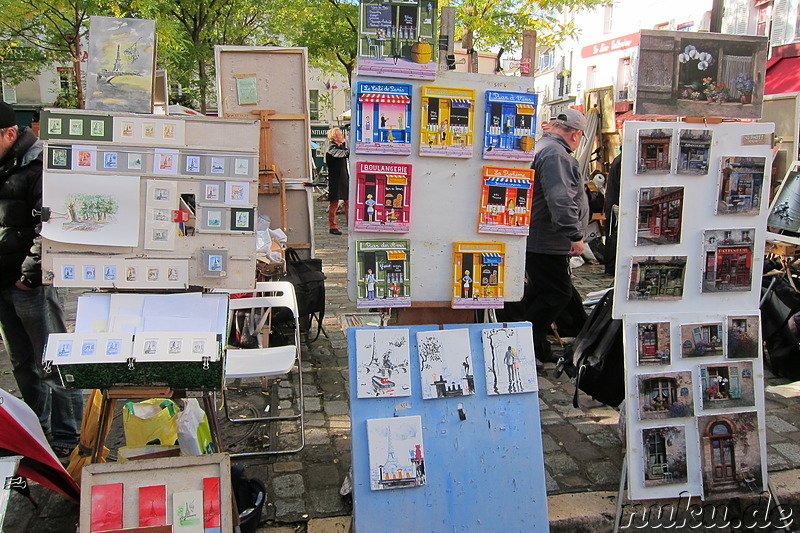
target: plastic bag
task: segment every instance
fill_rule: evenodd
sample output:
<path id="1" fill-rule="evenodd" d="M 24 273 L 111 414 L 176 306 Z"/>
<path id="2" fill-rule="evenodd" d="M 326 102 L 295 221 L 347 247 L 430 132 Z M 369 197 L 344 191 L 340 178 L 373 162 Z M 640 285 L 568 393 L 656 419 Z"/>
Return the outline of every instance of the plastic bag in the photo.
<path id="1" fill-rule="evenodd" d="M 138 447 L 150 444 L 172 445 L 176 443 L 177 437 L 177 416 L 180 410 L 177 404 L 168 399 L 149 399 L 138 403 L 130 402 L 123 405 L 123 426 L 127 447 Z"/>
<path id="2" fill-rule="evenodd" d="M 177 435 L 182 455 L 199 455 L 203 454 L 214 453 L 214 444 L 212 440 L 210 427 L 207 416 L 195 398 L 186 399 L 184 410 L 178 415 L 177 424 Z"/>

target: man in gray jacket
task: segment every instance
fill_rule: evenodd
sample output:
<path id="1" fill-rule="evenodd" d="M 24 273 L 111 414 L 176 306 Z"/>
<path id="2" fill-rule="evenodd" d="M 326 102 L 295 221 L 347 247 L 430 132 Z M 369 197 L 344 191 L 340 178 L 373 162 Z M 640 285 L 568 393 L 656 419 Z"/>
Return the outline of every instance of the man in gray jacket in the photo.
<path id="1" fill-rule="evenodd" d="M 531 290 L 531 298 L 527 310 L 527 317 L 532 322 L 534 331 L 534 346 L 536 358 L 544 362 L 553 360 L 546 337 L 551 325 L 569 305 L 574 291 L 572 284 L 569 260 L 582 254 L 584 247 L 583 241 L 589 217 L 589 208 L 577 161 L 571 154 L 578 146 L 586 127 L 585 117 L 579 111 L 570 108 L 559 114 L 551 124 L 551 130 L 545 133 L 537 144 L 532 167 L 535 171 L 531 220 L 527 243 L 526 274 Z M 569 310 L 575 327 L 580 328 L 586 319 L 586 313 L 581 306 L 570 306 Z"/>

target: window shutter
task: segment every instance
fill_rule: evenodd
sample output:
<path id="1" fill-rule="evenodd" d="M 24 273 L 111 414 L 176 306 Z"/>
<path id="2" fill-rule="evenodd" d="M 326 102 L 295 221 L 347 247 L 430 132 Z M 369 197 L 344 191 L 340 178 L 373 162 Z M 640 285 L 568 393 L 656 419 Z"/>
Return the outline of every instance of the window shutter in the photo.
<path id="1" fill-rule="evenodd" d="M 646 113 L 646 102 L 668 101 L 673 97 L 673 93 L 677 88 L 675 77 L 675 65 L 677 60 L 676 45 L 677 41 L 670 35 L 657 35 L 658 32 L 643 30 L 640 37 L 640 44 L 638 74 L 636 86 L 636 113 Z"/>
<path id="2" fill-rule="evenodd" d="M 770 36 L 770 46 L 778 46 L 787 42 L 786 33 L 789 2 L 786 0 L 776 0 L 773 10 L 773 21 Z"/>
<path id="3" fill-rule="evenodd" d="M 722 33 L 731 34 L 736 33 L 736 24 L 740 7 L 743 0 L 735 0 L 725 3 L 728 5 L 724 8 L 722 29 Z"/>
<path id="4" fill-rule="evenodd" d="M 735 33 L 742 35 L 748 33 L 748 5 L 740 4 L 737 9 L 737 13 L 735 29 Z"/>

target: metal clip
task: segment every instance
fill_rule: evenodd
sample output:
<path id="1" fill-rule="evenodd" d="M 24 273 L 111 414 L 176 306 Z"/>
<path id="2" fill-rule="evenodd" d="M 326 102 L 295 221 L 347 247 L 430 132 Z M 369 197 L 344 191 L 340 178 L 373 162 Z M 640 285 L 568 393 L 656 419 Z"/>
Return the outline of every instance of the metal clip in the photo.
<path id="1" fill-rule="evenodd" d="M 210 356 L 203 356 L 202 361 L 202 366 L 203 370 L 208 370 L 210 366 L 210 360 L 211 360 Z"/>
<path id="2" fill-rule="evenodd" d="M 135 358 L 131 358 L 133 357 L 127 359 L 127 365 L 129 370 L 134 370 L 135 368 Z"/>
<path id="3" fill-rule="evenodd" d="M 52 372 L 52 361 L 46 360 L 45 359 L 43 366 L 43 368 L 44 372 L 48 374 Z"/>
<path id="4" fill-rule="evenodd" d="M 15 476 L 9 476 L 5 478 L 4 483 L 4 489 L 12 489 L 10 488 L 24 489 L 28 486 L 26 478 L 20 475 Z"/>

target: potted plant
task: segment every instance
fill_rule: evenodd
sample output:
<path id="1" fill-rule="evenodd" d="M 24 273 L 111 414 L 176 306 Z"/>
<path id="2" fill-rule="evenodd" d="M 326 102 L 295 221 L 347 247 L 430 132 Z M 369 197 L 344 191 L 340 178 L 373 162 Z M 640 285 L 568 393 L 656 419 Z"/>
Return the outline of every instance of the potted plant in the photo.
<path id="1" fill-rule="evenodd" d="M 742 72 L 734 78 L 733 83 L 735 88 L 741 94 L 740 99 L 743 104 L 750 104 L 752 99 L 752 95 L 755 86 L 754 82 L 749 74 L 745 72 Z"/>

